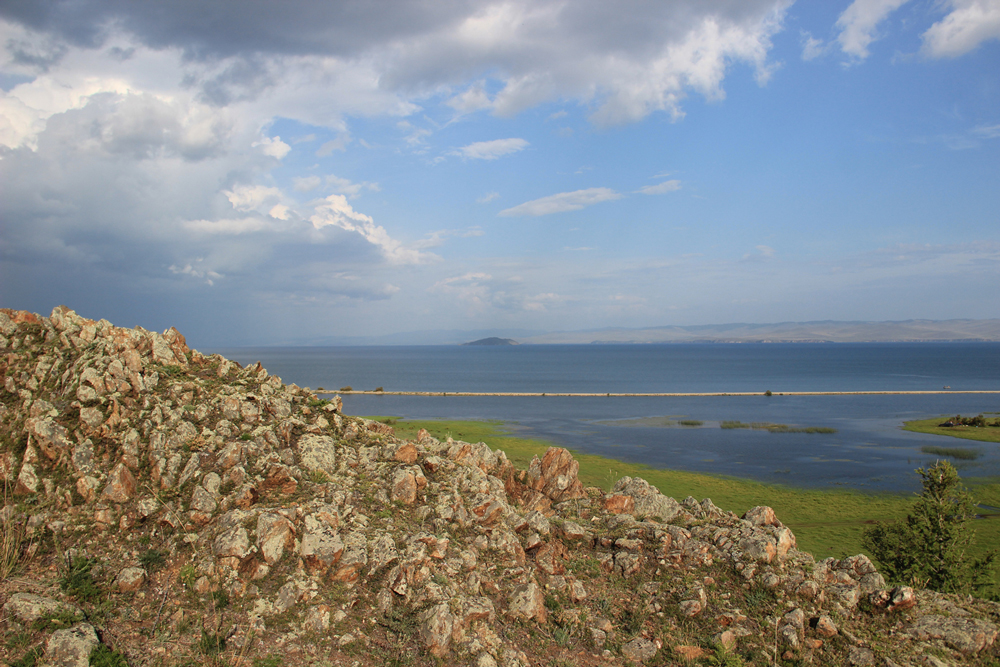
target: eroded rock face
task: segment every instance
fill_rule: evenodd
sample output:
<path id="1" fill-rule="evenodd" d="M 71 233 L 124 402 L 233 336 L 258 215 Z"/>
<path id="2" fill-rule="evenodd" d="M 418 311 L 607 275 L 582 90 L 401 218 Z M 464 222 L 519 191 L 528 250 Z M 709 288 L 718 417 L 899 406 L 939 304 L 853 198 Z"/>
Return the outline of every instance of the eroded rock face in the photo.
<path id="1" fill-rule="evenodd" d="M 585 497 L 582 484 L 578 478 L 579 464 L 566 449 L 553 447 L 548 450 L 541 460 L 534 456 L 528 471 L 528 487 L 541 492 L 554 501 L 558 502 Z"/>

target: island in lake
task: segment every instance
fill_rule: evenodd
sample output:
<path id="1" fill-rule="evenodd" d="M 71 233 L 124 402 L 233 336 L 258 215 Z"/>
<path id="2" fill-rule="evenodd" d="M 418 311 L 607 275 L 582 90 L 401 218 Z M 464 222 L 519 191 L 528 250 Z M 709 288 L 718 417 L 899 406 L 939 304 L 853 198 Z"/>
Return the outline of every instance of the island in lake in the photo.
<path id="1" fill-rule="evenodd" d="M 519 343 L 513 339 L 496 337 L 489 337 L 470 342 L 464 343 L 461 345 L 478 346 L 496 346 L 519 345 Z"/>

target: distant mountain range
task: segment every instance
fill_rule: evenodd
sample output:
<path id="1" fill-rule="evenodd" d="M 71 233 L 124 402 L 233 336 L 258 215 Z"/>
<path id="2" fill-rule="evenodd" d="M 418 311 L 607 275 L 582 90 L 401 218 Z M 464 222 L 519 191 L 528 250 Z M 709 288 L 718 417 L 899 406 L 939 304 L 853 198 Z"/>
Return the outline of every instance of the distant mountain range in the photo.
<path id="1" fill-rule="evenodd" d="M 557 332 L 522 338 L 521 342 L 527 344 L 563 344 L 580 343 L 635 344 L 703 342 L 720 343 L 891 342 L 955 342 L 1000 341 L 1000 319 L 984 320 L 912 320 L 888 322 L 846 322 L 828 321 L 757 324 L 743 323 L 689 326 L 673 326 L 639 329 L 612 328 L 587 331 Z"/>
<path id="2" fill-rule="evenodd" d="M 374 336 L 328 337 L 284 341 L 278 345 L 300 346 L 433 345 L 489 344 L 480 341 L 492 339 L 510 340 L 520 344 L 651 344 L 700 342 L 711 343 L 790 343 L 859 342 L 955 342 L 1000 341 L 1000 319 L 954 319 L 950 320 L 915 320 L 876 322 L 852 321 L 787 322 L 766 324 L 740 323 L 640 328 L 607 328 L 586 330 L 549 332 L 523 329 L 431 330 L 404 332 Z"/>

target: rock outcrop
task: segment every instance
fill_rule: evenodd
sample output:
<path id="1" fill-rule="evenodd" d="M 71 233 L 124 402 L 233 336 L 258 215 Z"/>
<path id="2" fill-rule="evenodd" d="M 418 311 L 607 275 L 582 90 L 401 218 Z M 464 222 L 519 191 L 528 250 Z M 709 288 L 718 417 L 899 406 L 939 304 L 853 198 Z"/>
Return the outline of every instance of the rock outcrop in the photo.
<path id="1" fill-rule="evenodd" d="M 11 664 L 33 653 L 49 664 L 87 664 L 92 651 L 118 652 L 131 665 L 190 664 L 222 654 L 229 664 L 444 664 L 489 666 L 728 663 L 714 652 L 728 652 L 746 664 L 892 665 L 989 664 L 997 659 L 998 605 L 988 602 L 887 585 L 866 556 L 814 561 L 768 506 L 754 507 L 739 515 L 691 497 L 677 502 L 639 478 L 621 478 L 610 491 L 583 487 L 570 452 L 553 447 L 519 471 L 499 449 L 421 434 L 400 439 L 389 425 L 342 414 L 340 399 L 326 400 L 268 374 L 258 363 L 247 367 L 189 349 L 181 333 L 123 329 L 58 308 L 48 317 L 0 309 L 0 476 L 8 493 L 0 520 L 19 560 L 17 574 L 0 582 L 0 635 L 20 638 L 0 645 L 0 658 Z"/>

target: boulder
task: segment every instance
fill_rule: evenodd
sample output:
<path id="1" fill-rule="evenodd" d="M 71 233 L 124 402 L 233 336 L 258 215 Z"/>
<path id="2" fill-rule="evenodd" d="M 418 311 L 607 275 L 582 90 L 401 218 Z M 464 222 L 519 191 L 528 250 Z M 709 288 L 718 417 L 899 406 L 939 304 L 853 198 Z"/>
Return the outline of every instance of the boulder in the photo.
<path id="1" fill-rule="evenodd" d="M 654 518 L 664 522 L 672 520 L 682 512 L 682 507 L 672 498 L 662 495 L 657 489 L 641 478 L 626 477 L 619 478 L 613 489 L 614 494 L 631 496 L 635 505 L 632 515 L 639 518 Z"/>
<path id="2" fill-rule="evenodd" d="M 579 464 L 568 451 L 562 448 L 553 447 L 548 449 L 543 458 L 533 457 L 529 467 L 527 476 L 529 488 L 543 493 L 555 502 L 559 502 L 586 497 L 582 484 L 578 478 Z"/>
<path id="3" fill-rule="evenodd" d="M 299 439 L 297 444 L 300 466 L 307 470 L 317 470 L 325 472 L 328 476 L 333 476 L 336 471 L 336 442 L 332 437 L 314 434 L 305 434 Z"/>
<path id="4" fill-rule="evenodd" d="M 657 646 L 651 641 L 643 637 L 638 637 L 623 645 L 621 649 L 622 655 L 628 660 L 634 663 L 642 663 L 652 659 L 656 654 L 658 650 Z"/>
<path id="5" fill-rule="evenodd" d="M 4 614 L 15 618 L 27 625 L 44 616 L 58 613 L 62 610 L 67 610 L 82 618 L 82 612 L 78 607 L 61 602 L 51 598 L 28 593 L 12 593 L 3 607 Z"/>
<path id="6" fill-rule="evenodd" d="M 107 484 L 101 495 L 105 499 L 111 502 L 118 503 L 123 503 L 128 501 L 135 495 L 137 487 L 137 483 L 134 477 L 124 462 L 119 462 L 113 469 L 109 475 Z"/>
<path id="7" fill-rule="evenodd" d="M 515 587 L 509 597 L 509 611 L 512 616 L 526 620 L 534 619 L 539 622 L 544 623 L 547 619 L 547 610 L 544 604 L 544 592 L 536 583 L 532 582 Z"/>
<path id="8" fill-rule="evenodd" d="M 90 663 L 90 653 L 100 644 L 93 626 L 87 623 L 80 623 L 72 628 L 54 631 L 46 645 L 44 662 L 48 667 L 87 667 Z"/>

